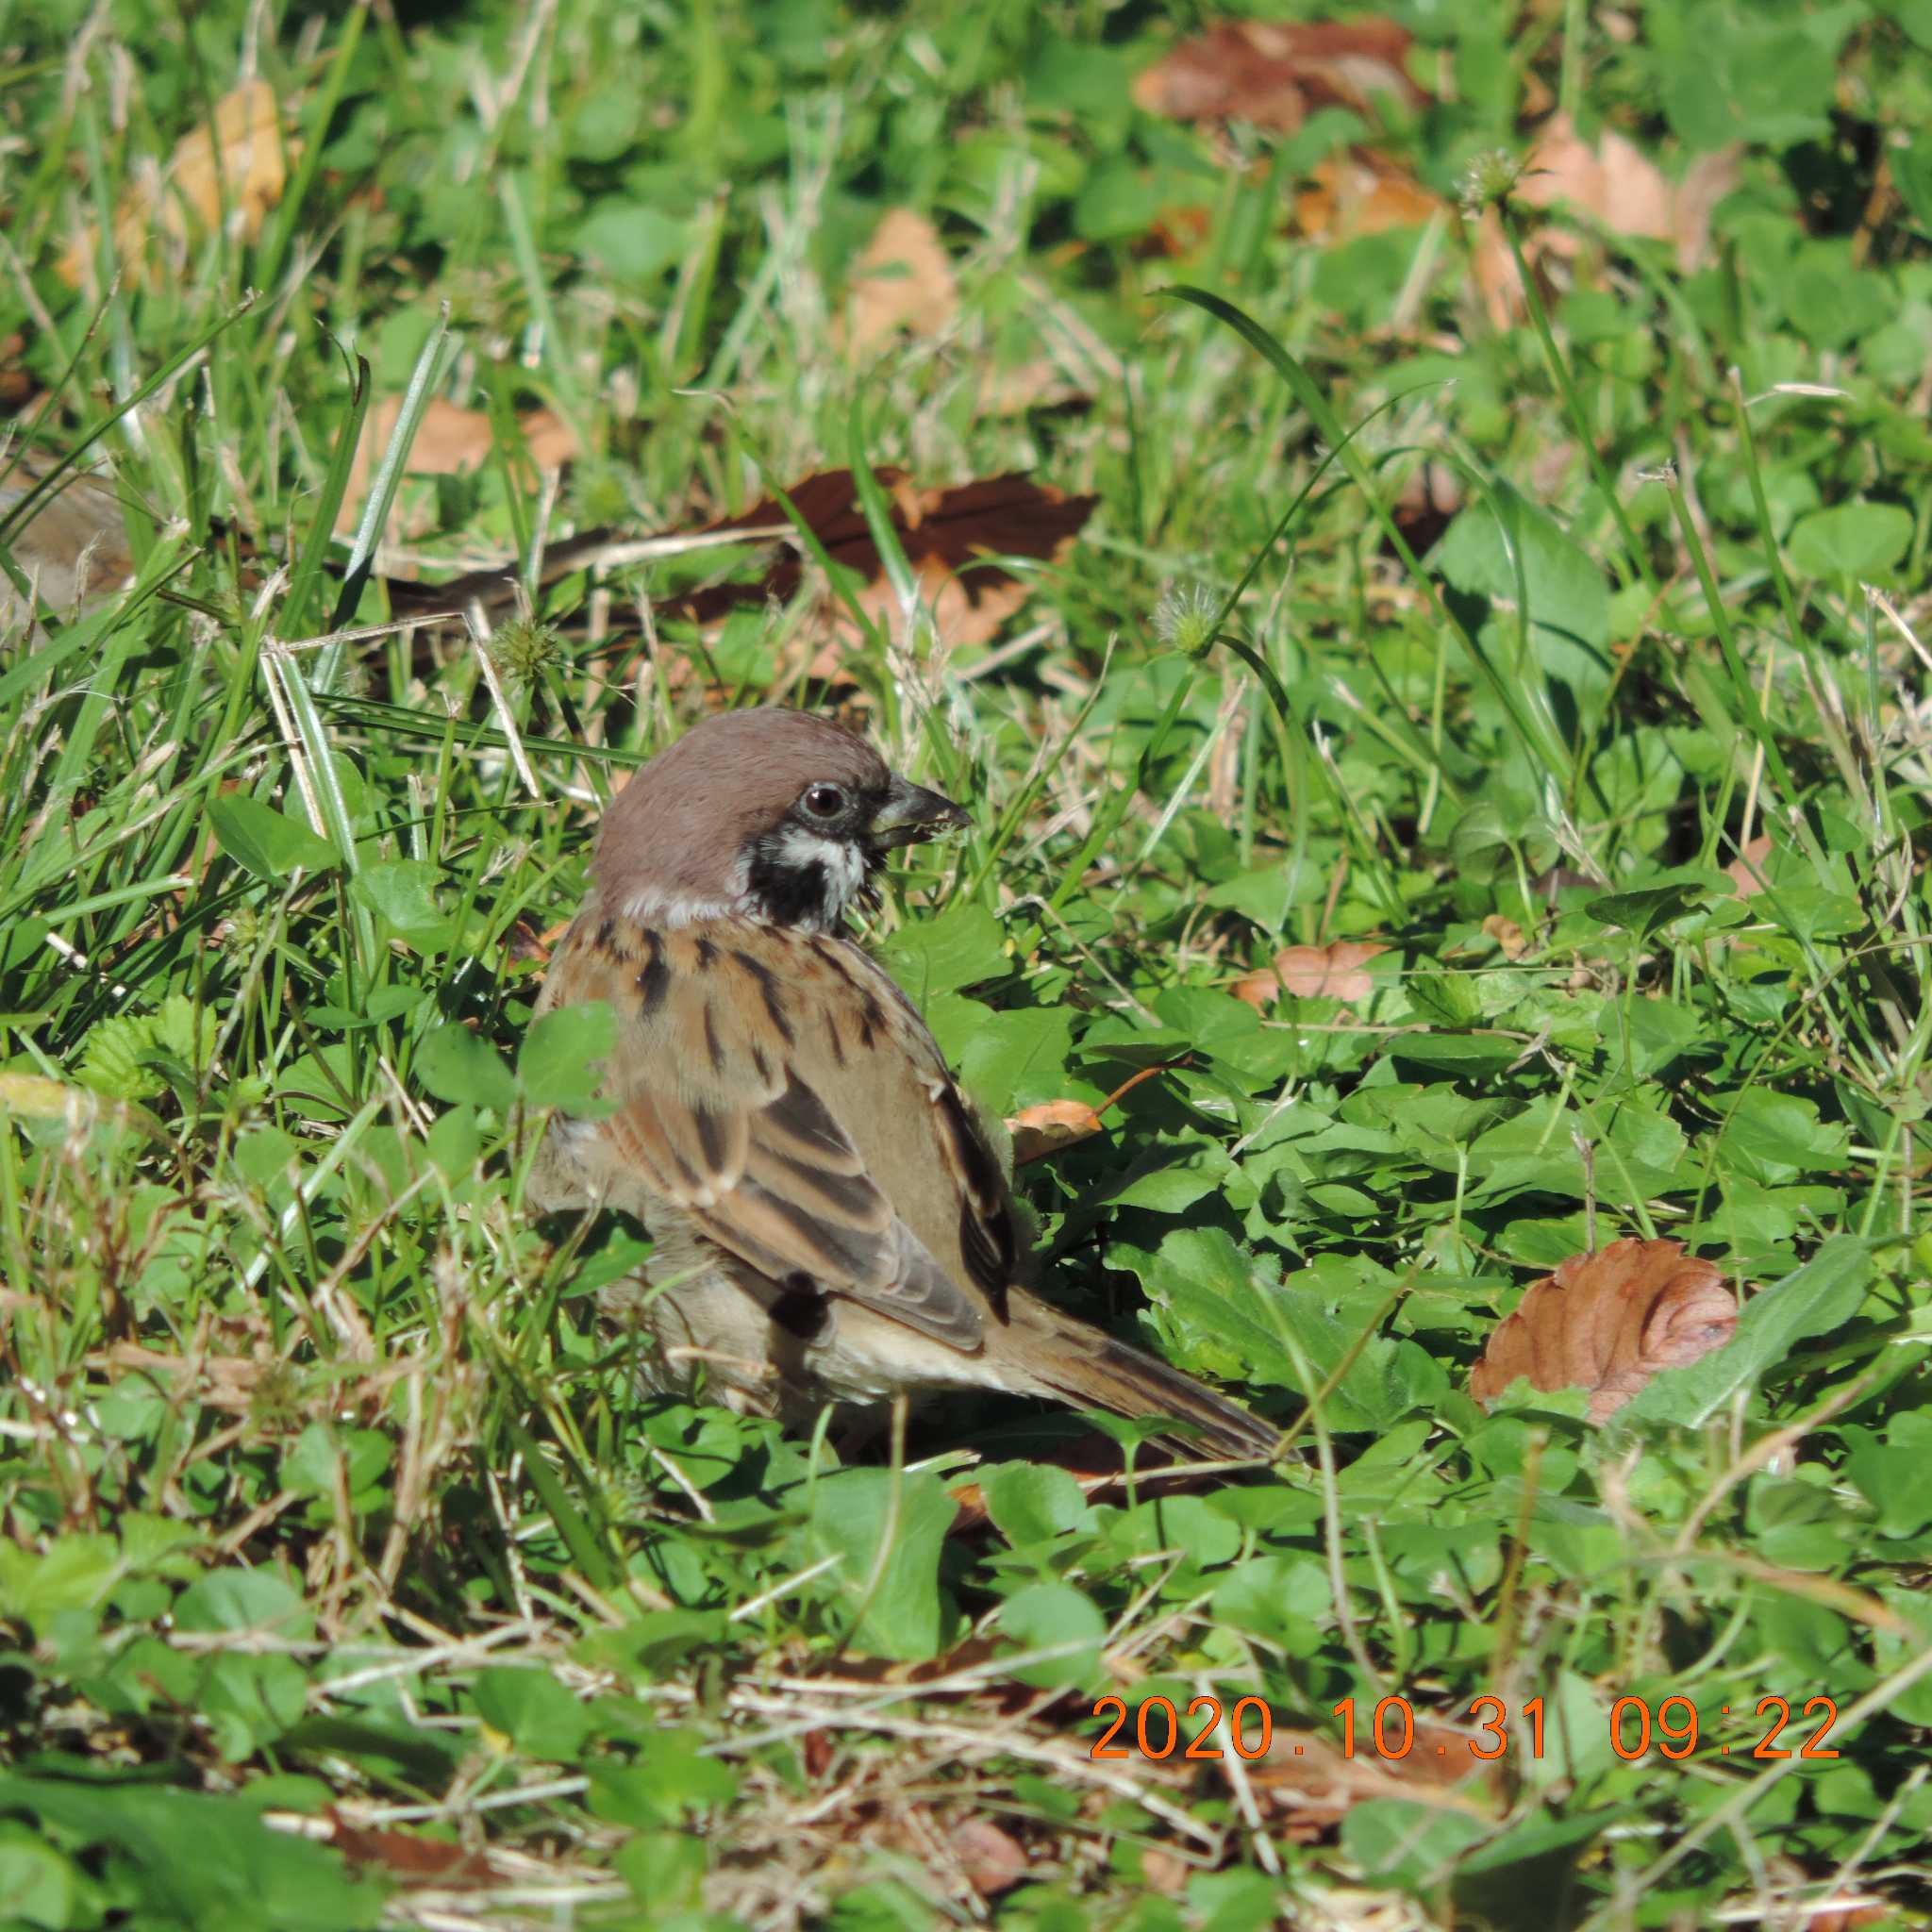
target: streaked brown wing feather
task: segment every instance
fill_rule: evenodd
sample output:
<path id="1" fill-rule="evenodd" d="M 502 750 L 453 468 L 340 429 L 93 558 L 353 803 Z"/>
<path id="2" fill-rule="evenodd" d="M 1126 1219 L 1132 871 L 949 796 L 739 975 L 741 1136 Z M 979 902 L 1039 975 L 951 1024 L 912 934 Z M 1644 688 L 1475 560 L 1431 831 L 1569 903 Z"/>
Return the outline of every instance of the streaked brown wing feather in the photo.
<path id="1" fill-rule="evenodd" d="M 897 1209 L 858 1143 L 876 1140 L 877 1122 L 858 1123 L 869 1109 L 901 1113 L 858 1085 L 861 1067 L 899 1073 L 916 1103 L 911 1124 L 930 1111 L 935 1155 L 959 1189 L 959 1258 L 1003 1322 L 1013 1244 L 1003 1180 L 923 1024 L 887 977 L 858 950 L 834 941 L 802 941 L 793 972 L 779 974 L 758 948 L 770 935 L 728 921 L 685 930 L 651 931 L 587 911 L 565 943 L 569 984 L 545 990 L 545 1002 L 607 998 L 621 1017 L 609 1117 L 572 1128 L 573 1156 L 593 1183 L 641 1179 L 715 1242 L 783 1289 L 810 1288 L 861 1302 L 963 1351 L 979 1346 L 983 1310 Z M 890 1029 L 872 1054 L 853 1057 L 837 1020 L 849 1007 L 858 1029 Z"/>

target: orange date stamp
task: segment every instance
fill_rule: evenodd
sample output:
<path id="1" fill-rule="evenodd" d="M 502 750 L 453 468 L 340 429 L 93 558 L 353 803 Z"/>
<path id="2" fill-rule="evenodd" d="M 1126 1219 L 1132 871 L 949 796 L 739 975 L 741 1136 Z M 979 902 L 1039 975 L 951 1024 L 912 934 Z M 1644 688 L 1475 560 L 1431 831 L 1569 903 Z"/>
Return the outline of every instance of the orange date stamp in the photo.
<path id="1" fill-rule="evenodd" d="M 1758 1759 L 1830 1759 L 1840 1754 L 1823 1742 L 1839 1717 L 1835 1701 L 1826 1695 L 1810 1697 L 1794 1720 L 1791 1700 L 1774 1694 L 1759 1698 L 1751 1713 L 1724 1703 L 1704 1717 L 1690 1698 L 1674 1694 L 1656 1703 L 1634 1695 L 1617 1698 L 1607 1712 L 1608 1740 L 1617 1757 L 1634 1762 L 1655 1751 L 1668 1760 L 1687 1759 L 1703 1746 L 1720 1756 L 1743 1755 Z M 1204 1693 L 1189 1701 L 1184 1713 L 1167 1695 L 1154 1695 L 1132 1704 L 1115 1694 L 1094 1700 L 1093 1717 L 1111 1719 L 1090 1751 L 1092 1759 L 1169 1758 L 1213 1762 L 1231 1755 L 1249 1761 L 1267 1756 L 1274 1743 L 1274 1711 L 1266 1700 L 1248 1694 L 1229 1705 Z M 1340 1756 L 1400 1760 L 1418 1751 L 1447 1759 L 1464 1748 L 1473 1761 L 1493 1761 L 1512 1752 L 1540 1760 L 1544 1755 L 1546 1712 L 1542 1697 L 1527 1698 L 1512 1713 L 1502 1698 L 1478 1696 L 1462 1716 L 1470 1730 L 1444 1740 L 1445 1726 L 1432 1712 L 1424 1716 L 1430 1741 L 1419 1744 L 1416 1709 L 1407 1698 L 1391 1694 L 1365 1709 L 1351 1696 L 1333 1706 Z M 1292 1754 L 1305 1755 L 1307 1744 L 1296 1741 Z M 1778 1741 L 1795 1724 L 1790 1742 Z"/>

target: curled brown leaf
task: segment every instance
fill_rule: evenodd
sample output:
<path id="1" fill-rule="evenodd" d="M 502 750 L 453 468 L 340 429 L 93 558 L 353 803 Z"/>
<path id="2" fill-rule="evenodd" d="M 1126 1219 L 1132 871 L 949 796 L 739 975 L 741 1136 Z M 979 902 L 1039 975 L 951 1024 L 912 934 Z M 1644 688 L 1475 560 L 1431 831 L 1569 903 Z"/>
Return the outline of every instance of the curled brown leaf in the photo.
<path id="1" fill-rule="evenodd" d="M 1622 1240 L 1595 1252 L 1572 1257 L 1528 1289 L 1517 1309 L 1497 1325 L 1472 1372 L 1468 1388 L 1474 1400 L 1491 1407 L 1520 1374 L 1541 1391 L 1582 1387 L 1590 1391 L 1589 1420 L 1603 1423 L 1663 1370 L 1690 1365 L 1729 1341 L 1737 1326 L 1737 1303 L 1715 1264 L 1688 1256 L 1681 1241 Z"/>
<path id="2" fill-rule="evenodd" d="M 1265 1011 L 1285 992 L 1301 997 L 1332 997 L 1348 1004 L 1361 1004 L 1373 994 L 1375 982 L 1366 969 L 1367 962 L 1389 949 L 1384 943 L 1371 941 L 1336 941 L 1321 946 L 1294 945 L 1278 952 L 1269 966 L 1241 976 L 1230 988 L 1236 996 Z"/>

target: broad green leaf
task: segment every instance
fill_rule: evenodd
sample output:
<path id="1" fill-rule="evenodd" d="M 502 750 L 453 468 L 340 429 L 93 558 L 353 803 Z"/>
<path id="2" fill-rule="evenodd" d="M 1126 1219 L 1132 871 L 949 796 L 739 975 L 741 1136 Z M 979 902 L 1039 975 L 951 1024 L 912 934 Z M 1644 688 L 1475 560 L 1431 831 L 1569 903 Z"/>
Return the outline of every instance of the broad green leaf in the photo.
<path id="1" fill-rule="evenodd" d="M 543 1667 L 521 1669 L 500 1668 L 484 1671 L 477 1677 L 473 1693 L 479 1716 L 527 1756 L 555 1763 L 574 1760 L 591 1730 L 592 1721 L 587 1706 Z"/>
<path id="2" fill-rule="evenodd" d="M 221 849 L 231 858 L 259 877 L 279 882 L 298 868 L 313 873 L 331 869 L 341 861 L 334 848 L 302 822 L 242 792 L 216 797 L 208 808 L 209 823 Z"/>
<path id="3" fill-rule="evenodd" d="M 1089 1683 L 1098 1674 L 1101 1645 L 1107 1632 L 1107 1620 L 1090 1597 L 1066 1583 L 1043 1582 L 1020 1591 L 1000 1607 L 998 1624 L 1001 1634 L 1024 1650 L 1052 1649 L 1070 1644 L 1077 1646 L 1070 1654 L 1011 1668 L 1014 1678 L 1037 1689 L 1074 1688 Z"/>
<path id="4" fill-rule="evenodd" d="M 1791 568 L 1801 575 L 1824 578 L 1886 576 L 1897 564 L 1911 541 L 1914 525 L 1909 511 L 1892 503 L 1856 502 L 1818 510 L 1801 519 L 1791 531 L 1787 549 Z"/>
<path id="5" fill-rule="evenodd" d="M 518 1054 L 517 1079 L 530 1107 L 560 1107 L 578 1116 L 593 1117 L 612 1111 L 615 1104 L 600 1098 L 604 1067 L 616 1042 L 616 1014 L 607 1002 L 600 1000 L 567 1005 L 544 1015 L 528 1029 Z"/>
<path id="6" fill-rule="evenodd" d="M 942 1594 L 939 1574 L 940 1550 L 958 1508 L 941 1482 L 931 1474 L 858 1467 L 819 1477 L 813 1489 L 813 1515 L 804 1536 L 811 1562 L 831 1555 L 839 1559 L 826 1586 L 846 1630 L 846 1641 L 862 1654 L 919 1660 L 936 1656 L 954 1616 Z"/>
<path id="7" fill-rule="evenodd" d="M 341 1854 L 303 1837 L 269 1828 L 244 1795 L 217 1796 L 151 1785 L 0 1773 L 0 1812 L 35 1817 L 55 1841 L 110 1854 L 142 1902 L 142 1924 L 186 1932 L 357 1932 L 378 1924 L 384 1893 L 376 1885 L 348 1877 Z"/>
<path id="8" fill-rule="evenodd" d="M 999 921 L 982 906 L 961 903 L 949 908 L 936 919 L 909 921 L 877 950 L 880 962 L 917 1006 L 924 1007 L 933 996 L 1008 975 L 1013 965 L 1005 951 Z"/>
<path id="9" fill-rule="evenodd" d="M 496 1048 L 459 1023 L 446 1022 L 426 1036 L 414 1056 L 411 1068 L 424 1087 L 440 1100 L 492 1108 L 500 1114 L 508 1113 L 516 1097 L 516 1085 Z"/>
<path id="10" fill-rule="evenodd" d="M 1541 671 L 1580 690 L 1595 691 L 1608 682 L 1613 668 L 1605 649 L 1608 634 L 1609 596 L 1601 570 L 1547 513 L 1531 506 L 1510 485 L 1501 483 L 1459 512 L 1428 559 L 1457 590 L 1511 607 L 1525 598 L 1531 653 Z M 1513 648 L 1512 619 L 1506 622 L 1496 648 L 1506 654 Z"/>

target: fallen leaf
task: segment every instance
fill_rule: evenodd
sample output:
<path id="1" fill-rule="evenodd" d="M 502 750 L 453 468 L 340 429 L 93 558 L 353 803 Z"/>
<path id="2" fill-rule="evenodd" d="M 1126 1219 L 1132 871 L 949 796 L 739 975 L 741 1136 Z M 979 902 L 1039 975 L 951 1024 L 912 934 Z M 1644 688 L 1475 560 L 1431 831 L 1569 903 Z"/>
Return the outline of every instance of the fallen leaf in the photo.
<path id="1" fill-rule="evenodd" d="M 941 332 L 958 309 L 958 288 L 950 259 L 931 221 L 908 208 L 889 209 L 881 219 L 856 267 L 846 303 L 843 330 L 844 345 L 850 356 L 862 357 L 874 352 L 896 332 L 927 337 Z"/>
<path id="2" fill-rule="evenodd" d="M 971 1814 L 955 1825 L 947 1838 L 950 1848 L 971 1884 L 982 1897 L 991 1897 L 1009 1889 L 1026 1874 L 1030 1863 L 1023 1846 L 998 1824 L 982 1814 Z"/>
<path id="3" fill-rule="evenodd" d="M 1101 1132 L 1104 1125 L 1097 1111 L 1086 1103 L 1072 1099 L 1041 1103 L 1023 1109 L 1005 1123 L 1012 1141 L 1014 1166 L 1022 1165 L 1060 1150 Z"/>
<path id="4" fill-rule="evenodd" d="M 1012 556 L 1057 561 L 1075 539 L 1098 499 L 1092 495 L 1069 496 L 1019 472 L 950 488 L 916 489 L 899 470 L 888 467 L 874 473 L 892 501 L 891 522 L 943 646 L 986 642 L 1030 594 L 1031 584 L 1000 568 L 973 564 L 983 556 Z M 862 580 L 858 601 L 874 620 L 888 619 L 898 604 L 867 525 L 850 470 L 817 473 L 787 492 L 833 561 L 852 569 Z M 758 580 L 709 586 L 671 606 L 672 612 L 707 624 L 743 602 L 791 601 L 804 581 L 804 558 L 790 543 Z M 767 498 L 741 516 L 709 525 L 703 534 L 792 532 L 777 503 Z M 838 600 L 828 600 L 822 627 L 839 643 L 857 635 L 849 613 Z"/>
<path id="5" fill-rule="evenodd" d="M 1161 1846 L 1154 1845 L 1142 1850 L 1141 1861 L 1142 1882 L 1153 1891 L 1169 1895 L 1181 1891 L 1196 1869 L 1186 1860 Z"/>
<path id="6" fill-rule="evenodd" d="M 1739 857 L 1724 868 L 1724 874 L 1735 883 L 1739 897 L 1749 897 L 1765 890 L 1768 882 L 1767 866 L 1774 845 L 1769 835 L 1759 835 L 1748 841 L 1740 850 Z"/>
<path id="7" fill-rule="evenodd" d="M 1501 913 L 1491 913 L 1481 922 L 1481 930 L 1494 941 L 1507 958 L 1513 960 L 1521 957 L 1529 943 L 1521 925 Z"/>
<path id="8" fill-rule="evenodd" d="M 1231 987 L 1234 995 L 1265 1011 L 1285 992 L 1301 997 L 1333 997 L 1349 1004 L 1361 1004 L 1372 995 L 1376 982 L 1364 969 L 1367 961 L 1389 950 L 1384 943 L 1374 941 L 1339 941 L 1321 946 L 1294 945 L 1278 952 L 1269 966 L 1241 976 Z"/>
<path id="9" fill-rule="evenodd" d="M 1537 208 L 1568 203 L 1616 234 L 1674 242 L 1680 269 L 1690 272 L 1703 265 L 1708 253 L 1710 213 L 1717 201 L 1736 184 L 1739 149 L 1735 146 L 1697 157 L 1675 184 L 1624 136 L 1607 128 L 1593 144 L 1583 141 L 1566 114 L 1557 113 L 1538 132 L 1516 193 L 1518 201 Z"/>
<path id="10" fill-rule="evenodd" d="M 491 458 L 494 431 L 488 412 L 466 408 L 437 396 L 428 403 L 407 458 L 405 475 L 462 475 L 478 469 Z M 366 416 L 336 525 L 338 534 L 348 534 L 357 527 L 370 478 L 379 464 L 401 412 L 403 398 L 392 395 L 376 404 Z M 578 455 L 578 444 L 569 426 L 548 409 L 535 409 L 517 417 L 523 454 L 538 471 L 559 469 Z M 407 509 L 400 495 L 391 513 L 389 535 L 391 541 L 434 527 L 435 511 L 432 498 Z"/>
<path id="11" fill-rule="evenodd" d="M 1470 1374 L 1470 1394 L 1489 1407 L 1522 1374 L 1541 1391 L 1579 1387 L 1591 1391 L 1589 1420 L 1601 1424 L 1665 1369 L 1690 1365 L 1731 1339 L 1738 1320 L 1737 1303 L 1715 1264 L 1689 1257 L 1678 1240 L 1624 1240 L 1589 1254 L 1574 1256 L 1529 1288 L 1516 1310 L 1497 1325 Z"/>
<path id="12" fill-rule="evenodd" d="M 1375 96 L 1391 92 L 1412 108 L 1430 98 L 1406 72 L 1411 35 L 1393 22 L 1370 17 L 1349 23 L 1321 22 L 1223 21 L 1193 39 L 1179 42 L 1136 78 L 1131 92 L 1136 104 L 1150 112 L 1187 122 L 1243 121 L 1273 131 L 1293 133 L 1313 108 L 1341 106 L 1373 118 Z"/>
<path id="13" fill-rule="evenodd" d="M 1341 241 L 1397 227 L 1420 225 L 1448 206 L 1441 198 L 1423 187 L 1407 170 L 1373 150 L 1358 149 L 1325 158 L 1312 168 L 1309 186 L 1297 192 L 1294 203 L 1295 222 L 1301 232 L 1311 239 Z"/>
<path id="14" fill-rule="evenodd" d="M 327 1841 L 354 1867 L 375 1866 L 403 1884 L 433 1885 L 441 1889 L 474 1888 L 498 1883 L 498 1875 L 484 1854 L 455 1843 L 387 1828 L 356 1825 L 334 1814 Z"/>
<path id="15" fill-rule="evenodd" d="M 1334 1740 L 1306 1730 L 1274 1730 L 1268 1752 L 1246 1765 L 1246 1776 L 1257 1796 L 1280 1818 L 1287 1837 L 1303 1843 L 1323 1836 L 1360 1802 L 1395 1797 L 1433 1807 L 1481 1813 L 1485 1808 L 1475 1794 L 1456 1790 L 1481 1768 L 1467 1748 L 1470 1733 L 1416 1712 L 1412 1748 L 1401 1757 L 1381 1757 L 1372 1740 L 1357 1736 L 1354 1757 L 1346 1757 Z M 1393 1715 L 1386 1720 L 1392 1739 L 1402 1726 Z"/>
<path id="16" fill-rule="evenodd" d="M 68 615 L 124 586 L 135 572 L 122 504 L 108 476 L 71 470 L 7 542 L 16 564 L 37 589 L 40 599 L 58 614 Z M 50 466 L 29 454 L 0 477 L 0 517 L 9 512 L 47 473 Z M 0 576 L 0 631 L 9 629 L 28 613 L 10 579 Z"/>
<path id="17" fill-rule="evenodd" d="M 1695 158 L 1674 184 L 1630 142 L 1607 129 L 1596 143 L 1584 142 L 1565 115 L 1557 114 L 1542 125 L 1516 191 L 1516 199 L 1526 208 L 1544 208 L 1567 203 L 1612 233 L 1673 242 L 1680 270 L 1691 272 L 1708 261 L 1710 216 L 1716 203 L 1737 184 L 1739 149 L 1735 146 Z M 1526 314 L 1520 275 L 1494 208 L 1484 209 L 1473 243 L 1473 277 L 1490 319 L 1496 327 L 1514 327 Z M 1545 225 L 1524 236 L 1524 256 L 1548 305 L 1555 299 L 1546 265 L 1554 259 L 1578 257 L 1580 238 L 1559 226 Z"/>
<path id="18" fill-rule="evenodd" d="M 238 239 L 253 243 L 285 191 L 289 167 L 301 154 L 302 142 L 282 133 L 278 105 L 269 83 L 258 78 L 217 101 L 210 120 L 181 138 L 159 175 L 135 178 L 123 192 L 114 220 L 115 245 L 122 272 L 138 275 L 144 270 L 151 238 L 157 230 L 181 245 L 194 230 L 214 231 L 226 219 Z M 78 287 L 92 269 L 97 250 L 97 230 L 91 225 L 73 241 L 57 268 L 70 286 Z"/>
<path id="19" fill-rule="evenodd" d="M 23 363 L 27 341 L 19 331 L 0 339 L 0 409 L 20 414 L 36 392 L 35 380 Z"/>
<path id="20" fill-rule="evenodd" d="M 1131 1089 L 1167 1070 L 1165 1062 L 1140 1069 L 1095 1107 L 1072 1099 L 1045 1102 L 1024 1108 L 1003 1123 L 1012 1140 L 1013 1165 L 1017 1167 L 1102 1132 L 1101 1115 L 1115 1106 Z"/>

